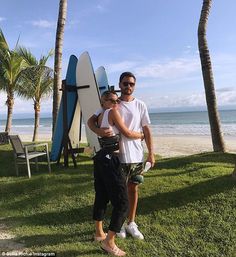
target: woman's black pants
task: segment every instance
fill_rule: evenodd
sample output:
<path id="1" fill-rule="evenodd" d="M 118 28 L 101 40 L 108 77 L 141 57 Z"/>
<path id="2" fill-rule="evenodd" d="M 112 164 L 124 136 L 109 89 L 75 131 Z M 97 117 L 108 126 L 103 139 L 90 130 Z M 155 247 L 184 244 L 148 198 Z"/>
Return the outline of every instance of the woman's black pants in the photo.
<path id="1" fill-rule="evenodd" d="M 93 219 L 97 221 L 103 221 L 105 213 L 108 202 L 110 201 L 113 207 L 112 214 L 109 227 L 109 230 L 113 231 L 117 233 L 119 232 L 128 214 L 128 210 L 129 206 L 128 201 L 128 197 L 126 181 L 124 175 L 122 175 L 120 162 L 118 158 L 115 154 L 107 152 L 107 151 L 102 149 L 93 157 L 94 163 L 94 176 L 95 198 L 93 212 Z"/>

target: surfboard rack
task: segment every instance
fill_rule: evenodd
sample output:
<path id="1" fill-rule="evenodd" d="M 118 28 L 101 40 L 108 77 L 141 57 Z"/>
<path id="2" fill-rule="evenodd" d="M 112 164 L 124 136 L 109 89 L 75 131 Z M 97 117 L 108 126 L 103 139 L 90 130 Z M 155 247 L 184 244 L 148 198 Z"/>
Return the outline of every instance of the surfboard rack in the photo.
<path id="1" fill-rule="evenodd" d="M 67 112 L 67 92 L 77 91 L 77 89 L 75 85 L 70 85 L 66 84 L 66 80 L 62 80 L 62 88 L 60 89 L 62 92 L 63 113 L 63 148 L 64 166 L 67 167 L 68 167 L 68 163 L 69 155 L 70 154 L 72 158 L 75 169 L 77 166 L 75 155 L 78 153 L 82 153 L 84 150 L 84 148 L 73 148 L 71 142 L 69 135 L 68 121 Z M 60 161 L 60 156 L 57 161 L 58 164 Z"/>
<path id="2" fill-rule="evenodd" d="M 89 88 L 91 86 L 89 85 L 84 85 L 82 86 L 77 86 L 76 89 L 82 89 Z"/>
<path id="3" fill-rule="evenodd" d="M 117 92 L 121 92 L 121 90 L 115 90 L 115 86 L 109 86 L 109 91 Z"/>

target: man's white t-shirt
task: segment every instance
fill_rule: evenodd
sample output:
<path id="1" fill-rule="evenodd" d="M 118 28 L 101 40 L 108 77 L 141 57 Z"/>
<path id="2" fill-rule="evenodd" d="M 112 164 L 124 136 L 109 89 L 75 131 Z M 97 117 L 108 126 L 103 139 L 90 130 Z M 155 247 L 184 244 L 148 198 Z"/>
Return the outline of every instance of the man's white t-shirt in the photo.
<path id="1" fill-rule="evenodd" d="M 119 110 L 122 118 L 125 124 L 129 130 L 134 131 L 141 132 L 143 127 L 150 124 L 150 120 L 148 112 L 145 103 L 135 98 L 131 102 L 121 101 L 119 105 Z M 119 158 L 122 163 L 136 163 L 143 162 L 144 152 L 141 139 L 130 139 L 121 134 L 119 154 Z"/>
<path id="2" fill-rule="evenodd" d="M 131 102 L 121 101 L 119 105 L 119 111 L 122 118 L 127 128 L 132 131 L 141 132 L 143 127 L 150 124 L 150 120 L 147 108 L 144 102 L 135 98 Z M 138 163 L 143 162 L 144 155 L 142 143 L 141 139 L 130 139 L 121 134 L 120 142 L 119 157 L 121 163 Z M 94 114 L 97 116 L 101 113 L 101 109 Z"/>

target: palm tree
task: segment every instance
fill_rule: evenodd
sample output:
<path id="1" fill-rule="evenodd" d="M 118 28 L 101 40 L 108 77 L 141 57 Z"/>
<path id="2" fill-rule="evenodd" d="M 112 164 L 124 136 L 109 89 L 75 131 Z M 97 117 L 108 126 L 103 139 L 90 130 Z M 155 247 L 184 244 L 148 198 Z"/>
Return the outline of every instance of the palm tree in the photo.
<path id="1" fill-rule="evenodd" d="M 52 115 L 53 117 L 52 122 L 53 120 L 52 129 L 52 135 L 53 133 L 56 122 L 57 116 L 59 109 L 60 99 L 61 95 L 59 91 L 59 90 L 61 86 L 61 80 L 62 60 L 62 50 L 63 44 L 64 30 L 67 12 L 67 0 L 60 0 L 59 6 L 59 10 L 57 26 L 56 38 L 55 47 L 54 71 L 54 75 L 53 94 L 53 106 Z"/>
<path id="2" fill-rule="evenodd" d="M 236 161 L 235 164 L 234 170 L 232 174 L 232 176 L 235 180 L 236 178 Z"/>
<path id="3" fill-rule="evenodd" d="M 205 90 L 206 99 L 208 111 L 209 120 L 210 124 L 212 141 L 213 145 L 214 152 L 225 152 L 225 146 L 222 134 L 220 123 L 219 112 L 218 114 L 217 104 L 214 85 L 214 81 L 211 62 L 206 36 L 206 30 L 208 18 L 210 10 L 212 4 L 212 0 L 203 0 L 203 2 L 200 19 L 198 29 L 198 44 L 200 56 L 202 71 Z"/>
<path id="4" fill-rule="evenodd" d="M 30 51 L 25 48 L 21 47 L 16 50 L 24 59 L 29 66 L 29 67 L 23 70 L 20 77 L 18 90 L 17 91 L 18 95 L 23 97 L 27 99 L 33 99 L 34 105 L 34 109 L 35 117 L 34 126 L 33 141 L 37 141 L 38 137 L 38 131 L 40 120 L 40 115 L 41 99 L 46 96 L 47 96 L 51 93 L 53 84 L 53 79 L 52 75 L 53 73 L 52 69 L 46 66 L 46 63 L 49 57 L 54 53 L 51 50 L 46 56 L 42 56 L 37 62 L 37 60 Z"/>
<path id="5" fill-rule="evenodd" d="M 10 50 L 6 40 L 3 33 L 1 29 L 0 30 L 0 89 L 6 91 L 7 95 L 7 99 L 6 103 L 7 107 L 7 120 L 5 130 L 5 132 L 10 132 L 12 122 L 12 118 L 14 102 L 14 94 L 17 88 L 18 82 L 20 75 L 21 72 L 27 65 L 22 57 L 18 55 L 18 54 L 15 50 Z"/>

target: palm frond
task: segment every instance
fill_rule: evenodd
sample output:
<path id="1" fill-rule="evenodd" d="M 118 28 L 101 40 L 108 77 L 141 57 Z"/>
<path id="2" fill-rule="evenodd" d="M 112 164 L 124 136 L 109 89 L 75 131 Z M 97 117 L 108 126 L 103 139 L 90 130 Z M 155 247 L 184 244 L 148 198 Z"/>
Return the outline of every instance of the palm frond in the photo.
<path id="1" fill-rule="evenodd" d="M 46 63 L 51 56 L 53 56 L 54 52 L 54 51 L 52 48 L 47 55 L 45 55 L 41 56 L 40 60 L 39 61 L 39 65 L 45 66 L 46 64 Z"/>
<path id="2" fill-rule="evenodd" d="M 27 99 L 34 99 L 38 101 L 43 97 L 49 95 L 52 90 L 53 82 L 53 73 L 52 69 L 46 66 L 32 66 L 34 67 L 29 67 L 23 70 L 22 71 L 20 75 L 19 82 L 18 80 L 17 93 L 18 95 Z"/>
<path id="3" fill-rule="evenodd" d="M 20 34 L 19 35 L 15 46 L 15 50 L 18 46 L 20 38 Z"/>
<path id="4" fill-rule="evenodd" d="M 30 50 L 27 49 L 27 48 L 20 46 L 16 48 L 16 52 L 24 59 L 29 66 L 33 66 L 38 65 L 38 61 L 37 60 L 30 51 Z"/>
<path id="5" fill-rule="evenodd" d="M 2 30 L 0 28 L 0 49 L 3 50 L 9 50 L 9 47 L 5 38 Z"/>

